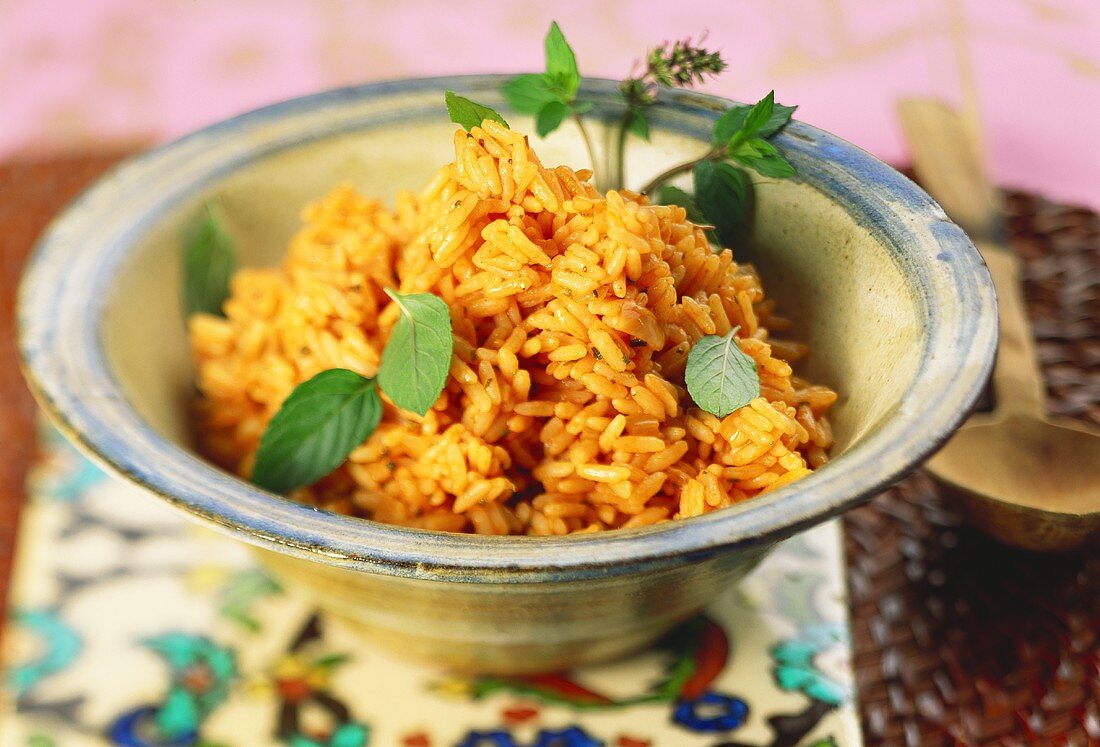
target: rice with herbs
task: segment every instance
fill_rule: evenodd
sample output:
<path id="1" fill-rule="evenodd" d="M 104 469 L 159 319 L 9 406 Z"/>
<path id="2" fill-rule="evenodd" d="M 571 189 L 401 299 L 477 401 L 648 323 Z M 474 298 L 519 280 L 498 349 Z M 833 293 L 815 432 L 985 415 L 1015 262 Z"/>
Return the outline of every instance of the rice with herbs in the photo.
<path id="1" fill-rule="evenodd" d="M 247 477 L 265 425 L 295 386 L 326 369 L 345 368 L 372 377 L 399 311 L 382 289 L 437 293 L 450 307 L 455 343 L 449 378 L 439 399 L 423 419 L 386 402 L 382 423 L 333 474 L 292 495 L 302 501 L 378 521 L 430 529 L 495 534 L 557 534 L 639 526 L 716 511 L 803 477 L 824 462 L 833 437 L 824 414 L 837 395 L 794 376 L 790 363 L 806 354 L 805 345 L 770 338 L 788 324 L 775 314 L 753 269 L 714 249 L 681 207 L 649 205 L 644 197 L 625 191 L 600 195 L 590 183 L 590 171 L 543 167 L 522 135 L 488 120 L 483 127 L 455 134 L 455 162 L 444 167 L 420 194 L 399 193 L 393 211 L 344 185 L 307 209 L 282 268 L 237 271 L 223 318 L 200 314 L 190 319 L 191 342 L 198 365 L 198 428 L 203 449 L 217 462 Z M 762 395 L 722 420 L 693 406 L 682 381 L 688 350 L 702 335 L 723 335 L 736 326 L 740 346 L 758 365 Z"/>

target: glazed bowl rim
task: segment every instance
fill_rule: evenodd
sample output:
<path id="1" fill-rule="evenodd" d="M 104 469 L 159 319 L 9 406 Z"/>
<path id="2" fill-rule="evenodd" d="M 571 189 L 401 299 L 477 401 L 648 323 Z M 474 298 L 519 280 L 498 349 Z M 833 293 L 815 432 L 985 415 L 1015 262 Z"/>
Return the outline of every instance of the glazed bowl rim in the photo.
<path id="1" fill-rule="evenodd" d="M 904 475 L 948 438 L 971 409 L 990 372 L 996 347 L 996 296 L 984 262 L 964 233 L 927 194 L 900 173 L 848 142 L 801 122 L 793 122 L 776 140 L 799 169 L 799 176 L 850 213 L 890 249 L 911 293 L 924 292 L 924 348 L 911 386 L 885 421 L 835 461 L 801 481 L 735 507 L 696 517 L 637 529 L 559 537 L 494 537 L 418 530 L 354 518 L 306 506 L 262 490 L 219 469 L 164 438 L 130 405 L 107 360 L 101 324 L 114 273 L 145 229 L 215 178 L 293 145 L 388 123 L 340 118 L 361 102 L 450 89 L 490 104 L 499 102 L 498 87 L 509 75 L 472 75 L 398 80 L 324 91 L 246 112 L 130 158 L 99 179 L 64 210 L 41 237 L 25 269 L 18 296 L 19 345 L 25 376 L 39 403 L 61 430 L 97 461 L 204 522 L 269 550 L 357 570 L 441 581 L 502 583 L 568 581 L 675 566 L 736 548 L 770 544 L 857 504 Z M 693 92 L 665 91 L 653 114 L 654 129 L 673 128 L 684 116 L 712 120 L 733 101 Z M 607 102 L 617 95 L 616 81 L 586 78 L 584 91 Z M 74 260 L 75 245 L 99 260 L 91 277 L 75 277 L 87 258 Z M 280 124 L 321 121 L 306 133 L 282 133 Z M 123 194 L 151 201 L 139 209 L 118 205 Z M 158 180 L 171 189 L 146 194 Z M 404 115 L 414 119 L 427 113 L 407 108 Z"/>

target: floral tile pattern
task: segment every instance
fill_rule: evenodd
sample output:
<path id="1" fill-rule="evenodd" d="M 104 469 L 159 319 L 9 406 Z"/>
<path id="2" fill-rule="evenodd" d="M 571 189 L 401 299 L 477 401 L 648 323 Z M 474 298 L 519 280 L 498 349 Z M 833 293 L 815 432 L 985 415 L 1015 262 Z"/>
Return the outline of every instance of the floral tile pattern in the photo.
<path id="1" fill-rule="evenodd" d="M 787 542 L 742 583 L 704 613 L 680 626 L 651 650 L 624 662 L 543 676 L 461 678 L 401 662 L 366 644 L 266 575 L 240 545 L 195 527 L 156 501 L 98 471 L 51 431 L 43 432 L 43 454 L 30 481 L 32 495 L 23 520 L 10 620 L 4 635 L 3 699 L 0 703 L 0 747 L 658 747 L 849 747 L 860 743 L 853 703 L 838 529 L 832 522 Z"/>

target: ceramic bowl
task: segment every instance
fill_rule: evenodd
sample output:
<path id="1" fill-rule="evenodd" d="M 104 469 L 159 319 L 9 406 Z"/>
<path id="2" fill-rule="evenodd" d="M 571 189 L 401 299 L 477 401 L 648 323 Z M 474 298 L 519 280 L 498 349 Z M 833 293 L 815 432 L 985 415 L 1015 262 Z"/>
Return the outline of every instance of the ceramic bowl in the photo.
<path id="1" fill-rule="evenodd" d="M 781 539 L 857 504 L 910 470 L 948 436 L 968 413 L 989 372 L 996 342 L 995 297 L 987 271 L 970 242 L 927 195 L 901 175 L 856 147 L 810 126 L 795 122 L 775 142 L 799 171 L 797 179 L 759 184 L 755 240 L 738 257 L 758 263 L 767 290 L 814 351 L 803 373 L 841 393 L 832 418 L 837 439 L 831 462 L 808 478 L 745 504 L 689 520 L 596 535 L 548 538 L 469 536 L 398 528 L 317 510 L 265 492 L 205 462 L 192 448 L 185 411 L 195 389 L 179 302 L 181 226 L 210 197 L 223 203 L 243 266 L 277 263 L 299 221 L 300 207 L 343 181 L 379 197 L 422 185 L 452 154 L 452 126 L 443 107 L 446 88 L 499 108 L 519 128 L 532 132 L 531 122 L 508 111 L 498 93 L 502 76 L 406 80 L 333 91 L 274 105 L 213 126 L 121 164 L 75 201 L 44 235 L 23 277 L 18 313 L 25 373 L 41 404 L 62 430 L 102 464 L 195 518 L 252 545 L 278 578 L 307 590 L 327 612 L 354 622 L 390 649 L 461 669 L 494 672 L 545 671 L 616 656 L 640 648 L 729 588 Z M 730 101 L 684 92 L 665 92 L 652 114 L 652 141 L 632 141 L 626 170 L 633 185 L 706 148 L 713 122 Z M 588 164 L 575 129 L 566 126 L 537 146 L 544 163 Z M 588 81 L 582 95 L 598 103 L 591 118 L 611 122 L 619 115 L 615 83 Z"/>

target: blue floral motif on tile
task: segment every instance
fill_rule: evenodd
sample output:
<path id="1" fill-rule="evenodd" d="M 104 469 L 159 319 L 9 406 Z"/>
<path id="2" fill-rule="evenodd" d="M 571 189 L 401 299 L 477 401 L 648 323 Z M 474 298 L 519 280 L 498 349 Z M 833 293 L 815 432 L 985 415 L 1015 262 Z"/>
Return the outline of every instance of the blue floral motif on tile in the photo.
<path id="1" fill-rule="evenodd" d="M 694 699 L 681 701 L 675 707 L 672 716 L 674 722 L 693 731 L 704 732 L 730 731 L 743 725 L 748 715 L 749 707 L 743 699 L 711 690 Z"/>
<path id="2" fill-rule="evenodd" d="M 198 730 L 192 729 L 178 734 L 172 737 L 167 737 L 157 734 L 157 728 L 155 724 L 159 711 L 157 706 L 145 706 L 128 711 L 114 721 L 109 728 L 107 736 L 113 746 L 122 747 L 190 747 L 196 743 Z"/>
<path id="3" fill-rule="evenodd" d="M 606 743 L 593 737 L 578 726 L 571 726 L 558 730 L 541 730 L 531 747 L 603 747 Z"/>
<path id="4" fill-rule="evenodd" d="M 510 732 L 502 730 L 480 731 L 469 731 L 455 747 L 604 747 L 607 743 L 594 737 L 580 727 L 574 725 L 558 729 L 543 729 L 539 731 L 532 742 L 525 744 L 518 742 Z"/>
<path id="5" fill-rule="evenodd" d="M 492 731 L 470 731 L 457 743 L 456 747 L 519 747 L 510 733 L 502 730 L 494 730 Z"/>

